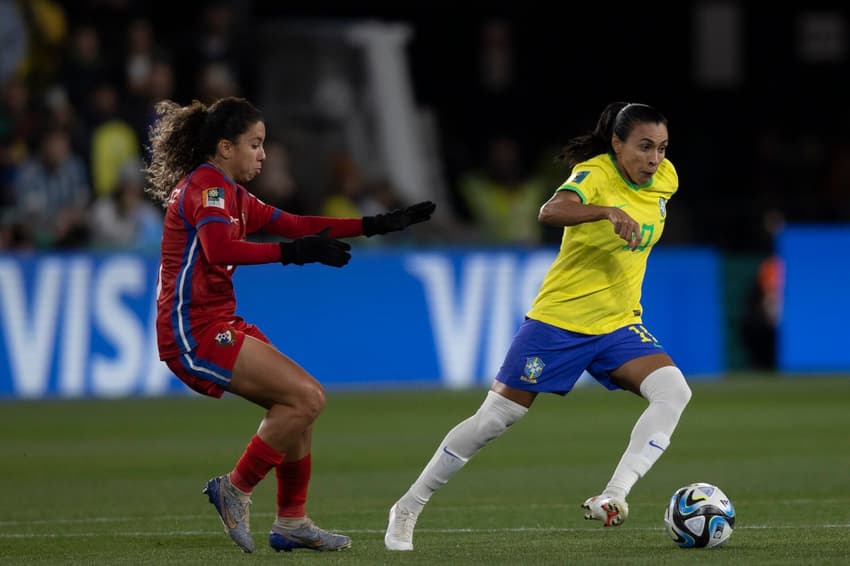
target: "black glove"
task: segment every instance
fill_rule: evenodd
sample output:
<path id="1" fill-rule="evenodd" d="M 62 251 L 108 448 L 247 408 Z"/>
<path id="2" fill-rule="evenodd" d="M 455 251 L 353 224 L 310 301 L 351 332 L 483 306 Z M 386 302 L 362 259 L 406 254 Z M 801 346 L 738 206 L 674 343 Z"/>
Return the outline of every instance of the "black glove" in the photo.
<path id="1" fill-rule="evenodd" d="M 365 216 L 362 220 L 362 228 L 365 236 L 380 235 L 405 229 L 407 226 L 429 220 L 437 205 L 430 201 L 424 201 L 401 209 L 397 209 L 390 212 L 373 216 Z"/>
<path id="2" fill-rule="evenodd" d="M 329 226 L 315 235 L 308 236 L 289 242 L 280 242 L 281 263 L 285 265 L 292 263 L 298 265 L 316 262 L 335 267 L 341 267 L 347 264 L 351 257 L 349 252 L 351 248 L 349 244 L 327 236 L 330 230 Z"/>

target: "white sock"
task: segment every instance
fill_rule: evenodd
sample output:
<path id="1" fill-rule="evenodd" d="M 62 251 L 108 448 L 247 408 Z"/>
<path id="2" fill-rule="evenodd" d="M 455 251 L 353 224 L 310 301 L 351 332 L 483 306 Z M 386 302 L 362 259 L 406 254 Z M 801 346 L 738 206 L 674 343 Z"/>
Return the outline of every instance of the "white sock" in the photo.
<path id="1" fill-rule="evenodd" d="M 292 517 L 283 517 L 277 516 L 274 522 L 274 525 L 284 529 L 292 529 L 301 527 L 307 524 L 307 517 L 290 518 Z"/>
<path id="2" fill-rule="evenodd" d="M 640 391 L 643 397 L 649 401 L 649 405 L 638 419 L 632 431 L 629 444 L 605 489 L 603 495 L 625 499 L 636 482 L 646 474 L 670 444 L 670 438 L 684 409 L 691 397 L 691 391 L 681 371 L 676 366 L 665 366 L 650 373 L 641 384 Z"/>
<path id="3" fill-rule="evenodd" d="M 504 431 L 527 413 L 529 409 L 490 390 L 483 403 L 475 414 L 458 424 L 447 434 L 418 478 L 399 501 L 400 506 L 414 513 L 419 513 L 435 491 L 439 489 L 481 449 L 491 440 L 501 435 Z"/>

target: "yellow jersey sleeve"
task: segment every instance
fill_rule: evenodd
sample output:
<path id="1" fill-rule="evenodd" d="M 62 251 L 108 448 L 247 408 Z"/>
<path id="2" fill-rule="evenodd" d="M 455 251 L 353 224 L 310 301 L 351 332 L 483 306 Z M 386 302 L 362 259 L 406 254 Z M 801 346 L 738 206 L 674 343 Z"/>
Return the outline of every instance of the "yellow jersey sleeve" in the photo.
<path id="1" fill-rule="evenodd" d="M 607 183 L 607 172 L 602 168 L 591 162 L 585 162 L 576 165 L 573 169 L 570 176 L 556 191 L 569 190 L 575 192 L 580 198 L 583 204 L 591 203 L 596 199 L 598 191 L 598 185 Z"/>

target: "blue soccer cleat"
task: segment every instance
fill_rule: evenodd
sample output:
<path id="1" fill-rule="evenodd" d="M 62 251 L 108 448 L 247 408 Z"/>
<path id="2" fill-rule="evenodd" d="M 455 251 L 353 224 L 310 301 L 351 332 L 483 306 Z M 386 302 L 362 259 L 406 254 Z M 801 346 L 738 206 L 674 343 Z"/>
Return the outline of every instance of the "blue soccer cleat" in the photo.
<path id="1" fill-rule="evenodd" d="M 269 544 L 276 551 L 283 551 L 288 552 L 298 548 L 303 548 L 320 551 L 336 551 L 351 547 L 351 538 L 347 536 L 328 532 L 316 526 L 308 517 L 304 524 L 296 528 L 285 528 L 273 524 L 269 537 Z"/>
<path id="2" fill-rule="evenodd" d="M 250 498 L 233 486 L 227 475 L 213 478 L 208 481 L 202 492 L 209 497 L 209 502 L 215 506 L 225 530 L 237 546 L 247 553 L 253 552 L 254 546 L 250 531 L 249 518 L 249 512 Z"/>

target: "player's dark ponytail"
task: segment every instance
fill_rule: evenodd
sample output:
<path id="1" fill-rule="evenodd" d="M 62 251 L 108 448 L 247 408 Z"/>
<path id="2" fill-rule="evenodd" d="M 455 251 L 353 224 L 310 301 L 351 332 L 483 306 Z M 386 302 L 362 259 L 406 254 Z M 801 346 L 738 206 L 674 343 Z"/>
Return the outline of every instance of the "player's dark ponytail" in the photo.
<path id="1" fill-rule="evenodd" d="M 597 155 L 614 151 L 611 144 L 613 134 L 622 140 L 626 140 L 634 126 L 639 123 L 660 123 L 667 124 L 666 118 L 655 109 L 645 104 L 621 102 L 614 102 L 607 105 L 600 115 L 593 131 L 573 138 L 564 147 L 558 157 L 571 169 L 577 164 Z"/>

